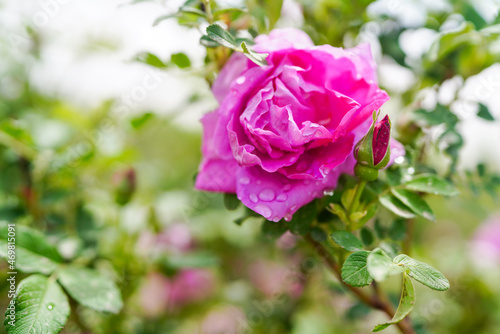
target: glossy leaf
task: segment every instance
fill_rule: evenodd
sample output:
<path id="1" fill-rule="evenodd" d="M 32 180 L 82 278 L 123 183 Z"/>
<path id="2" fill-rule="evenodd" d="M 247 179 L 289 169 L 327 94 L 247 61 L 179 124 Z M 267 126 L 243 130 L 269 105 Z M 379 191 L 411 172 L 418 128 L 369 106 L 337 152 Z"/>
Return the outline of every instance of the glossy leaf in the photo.
<path id="1" fill-rule="evenodd" d="M 206 30 L 209 38 L 213 40 L 221 45 L 235 50 L 239 49 L 239 47 L 236 43 L 235 38 L 227 31 L 223 29 L 220 25 L 216 24 L 211 24 L 213 25 L 208 26 Z"/>
<path id="2" fill-rule="evenodd" d="M 264 53 L 259 53 L 255 52 L 248 48 L 246 42 L 242 42 L 241 44 L 241 48 L 243 51 L 244 55 L 256 64 L 260 66 L 267 66 L 268 64 L 266 60 L 266 57 L 270 54 Z"/>
<path id="3" fill-rule="evenodd" d="M 402 270 L 396 266 L 386 252 L 379 248 L 375 248 L 369 255 L 367 259 L 367 269 L 370 275 L 374 280 L 379 281 L 383 281 L 390 275 L 402 272 Z"/>
<path id="4" fill-rule="evenodd" d="M 35 334 L 46 333 L 55 334 L 60 332 L 64 326 L 70 313 L 70 306 L 67 297 L 57 282 L 44 276 L 36 274 L 28 277 L 20 282 L 16 292 L 15 307 L 15 322 L 9 324 L 10 319 L 7 311 L 5 321 L 6 329 L 9 334 Z"/>
<path id="5" fill-rule="evenodd" d="M 426 202 L 417 194 L 411 191 L 403 189 L 396 189 L 392 188 L 392 194 L 415 213 L 429 220 L 434 221 L 435 217 L 432 211 Z"/>
<path id="6" fill-rule="evenodd" d="M 348 284 L 355 287 L 360 287 L 365 286 L 370 284 L 373 280 L 370 276 L 367 270 L 367 258 L 370 252 L 366 251 L 359 251 L 349 255 L 345 261 L 342 268 L 341 275 L 343 281 Z"/>
<path id="7" fill-rule="evenodd" d="M 402 254 L 395 257 L 393 261 L 397 264 L 403 267 L 408 270 L 408 275 L 410 276 L 419 282 L 435 290 L 442 291 L 449 289 L 450 285 L 448 281 L 443 274 L 431 266 L 425 263 L 416 260 L 406 255 Z"/>
<path id="8" fill-rule="evenodd" d="M 384 195 L 379 198 L 379 202 L 385 207 L 397 215 L 406 218 L 413 218 L 416 216 L 415 215 L 412 210 L 402 203 L 399 199 L 394 196 L 390 194 L 385 194 L 387 195 Z"/>
<path id="9" fill-rule="evenodd" d="M 15 268 L 26 273 L 35 273 L 50 274 L 55 270 L 62 259 L 55 247 L 51 245 L 43 233 L 22 225 L 15 224 L 15 247 L 16 257 Z M 9 227 L 7 222 L 0 222 L 0 258 L 9 259 L 8 247 Z"/>
<path id="10" fill-rule="evenodd" d="M 400 300 L 399 305 L 391 321 L 384 324 L 377 325 L 373 330 L 373 332 L 377 332 L 387 328 L 391 325 L 399 322 L 405 318 L 414 308 L 416 298 L 413 284 L 410 278 L 405 274 L 403 274 L 403 284 L 401 296 Z"/>
<path id="11" fill-rule="evenodd" d="M 458 194 L 457 190 L 451 183 L 444 179 L 436 175 L 430 174 L 421 174 L 412 179 L 412 180 L 405 183 L 404 186 L 407 189 L 419 192 L 431 193 L 431 194 L 447 196 L 454 196 Z"/>
<path id="12" fill-rule="evenodd" d="M 72 265 L 65 268 L 58 272 L 58 279 L 61 284 L 74 299 L 81 304 L 97 311 L 105 311 L 117 314 L 123 306 L 123 302 L 119 291 L 116 285 L 110 278 L 103 275 L 97 271 L 92 269 Z"/>
<path id="13" fill-rule="evenodd" d="M 354 235 L 351 233 L 347 231 L 336 231 L 331 234 L 332 239 L 338 244 L 338 245 L 347 250 L 353 252 L 357 251 L 362 250 L 363 246 L 361 241 Z"/>

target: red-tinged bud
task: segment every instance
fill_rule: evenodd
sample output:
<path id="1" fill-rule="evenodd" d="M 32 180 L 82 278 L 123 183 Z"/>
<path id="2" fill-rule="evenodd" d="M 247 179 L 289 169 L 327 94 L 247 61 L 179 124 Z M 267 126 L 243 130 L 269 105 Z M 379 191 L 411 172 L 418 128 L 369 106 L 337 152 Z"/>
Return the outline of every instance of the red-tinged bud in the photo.
<path id="1" fill-rule="evenodd" d="M 381 121 L 377 122 L 378 114 L 373 113 L 373 122 L 368 132 L 356 145 L 353 153 L 358 163 L 355 168 L 355 174 L 361 179 L 368 181 L 374 181 L 378 176 L 378 170 L 386 167 L 390 159 L 390 132 L 391 124 L 388 116 L 386 115 Z"/>
<path id="2" fill-rule="evenodd" d="M 372 141 L 373 155 L 373 162 L 376 168 L 382 168 L 386 166 L 389 160 L 390 156 L 390 144 L 389 146 L 390 138 L 390 132 L 391 126 L 390 121 L 387 115 L 379 122 L 377 122 L 374 128 L 374 132 Z M 385 160 L 383 159 L 387 160 L 384 165 L 380 167 L 378 165 Z"/>
<path id="3" fill-rule="evenodd" d="M 133 168 L 130 168 L 124 171 L 116 173 L 113 177 L 113 182 L 115 185 L 115 202 L 121 205 L 124 205 L 128 203 L 132 197 L 135 191 L 136 187 L 136 174 Z"/>

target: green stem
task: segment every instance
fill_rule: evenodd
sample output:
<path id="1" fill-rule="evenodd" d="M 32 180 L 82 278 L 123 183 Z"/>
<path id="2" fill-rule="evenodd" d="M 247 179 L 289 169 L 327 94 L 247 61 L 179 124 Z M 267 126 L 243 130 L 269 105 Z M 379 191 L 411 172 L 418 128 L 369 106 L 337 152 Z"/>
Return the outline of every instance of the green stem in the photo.
<path id="1" fill-rule="evenodd" d="M 356 210 L 359 205 L 359 200 L 367 182 L 365 181 L 360 181 L 356 186 L 355 190 L 355 194 L 351 203 L 348 209 L 348 215 L 349 215 L 355 210 Z"/>
<path id="2" fill-rule="evenodd" d="M 211 24 L 215 23 L 214 22 L 214 18 L 212 13 L 210 4 L 211 0 L 205 0 L 203 1 L 205 8 L 206 18 L 208 23 Z"/>

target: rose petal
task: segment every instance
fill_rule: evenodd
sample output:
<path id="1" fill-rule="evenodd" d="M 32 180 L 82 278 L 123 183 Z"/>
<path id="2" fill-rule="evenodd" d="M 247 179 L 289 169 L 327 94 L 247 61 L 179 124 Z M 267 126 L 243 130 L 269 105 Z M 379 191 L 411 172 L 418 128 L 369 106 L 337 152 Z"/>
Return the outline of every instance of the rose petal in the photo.
<path id="1" fill-rule="evenodd" d="M 207 114 L 201 119 L 204 131 L 203 136 L 203 145 L 202 147 L 203 157 L 195 183 L 195 188 L 200 190 L 213 191 L 230 192 L 234 193 L 236 189 L 235 173 L 237 166 L 236 161 L 232 155 L 220 155 L 221 147 L 215 140 L 215 135 L 219 120 L 219 113 L 217 111 Z"/>
<path id="2" fill-rule="evenodd" d="M 340 174 L 340 170 L 335 170 L 322 180 L 292 180 L 278 173 L 268 173 L 257 167 L 248 167 L 246 168 L 240 168 L 238 172 L 237 195 L 244 205 L 270 220 L 277 221 L 283 218 L 290 220 L 292 216 L 299 208 L 315 199 L 323 196 L 323 192 L 334 189 Z"/>
<path id="3" fill-rule="evenodd" d="M 255 38 L 255 43 L 256 43 L 253 47 L 254 50 L 258 52 L 272 52 L 278 50 L 293 48 L 298 49 L 302 49 L 312 47 L 314 46 L 314 44 L 308 35 L 304 32 L 298 29 L 292 28 L 283 28 L 281 29 L 275 29 L 271 31 L 269 35 L 260 35 Z"/>

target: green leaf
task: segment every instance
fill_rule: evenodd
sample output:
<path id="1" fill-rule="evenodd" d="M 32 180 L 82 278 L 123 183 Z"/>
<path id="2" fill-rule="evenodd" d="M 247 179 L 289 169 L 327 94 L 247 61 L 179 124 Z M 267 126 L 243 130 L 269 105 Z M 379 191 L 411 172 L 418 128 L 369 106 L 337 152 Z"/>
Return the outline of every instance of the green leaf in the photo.
<path id="1" fill-rule="evenodd" d="M 219 46 L 220 46 L 220 44 L 213 40 L 209 37 L 206 35 L 202 35 L 200 39 L 200 44 L 208 48 L 215 48 Z"/>
<path id="2" fill-rule="evenodd" d="M 419 192 L 431 193 L 431 194 L 447 196 L 454 196 L 458 194 L 457 189 L 450 183 L 444 179 L 436 175 L 430 174 L 421 174 L 412 179 L 412 180 L 405 183 L 404 186 L 407 189 Z"/>
<path id="3" fill-rule="evenodd" d="M 471 43 L 475 38 L 471 35 L 475 33 L 475 28 L 473 24 L 469 22 L 463 22 L 460 26 L 455 29 L 446 31 L 439 34 L 438 38 L 435 39 L 430 48 L 427 55 L 428 61 L 431 63 L 438 61 L 458 49 L 462 45 Z"/>
<path id="4" fill-rule="evenodd" d="M 408 270 L 408 275 L 412 277 L 419 282 L 435 290 L 442 291 L 449 289 L 450 285 L 448 280 L 444 276 L 444 275 L 437 270 L 431 266 L 425 263 L 416 260 L 404 254 L 402 254 L 395 257 L 393 261 L 394 263 L 404 267 L 404 268 Z"/>
<path id="5" fill-rule="evenodd" d="M 403 286 L 400 300 L 399 305 L 391 321 L 384 324 L 377 325 L 373 330 L 373 332 L 377 332 L 387 328 L 391 325 L 399 322 L 405 318 L 412 310 L 414 307 L 416 298 L 415 297 L 414 287 L 412 282 L 410 278 L 405 274 L 403 274 Z"/>
<path id="6" fill-rule="evenodd" d="M 278 238 L 282 235 L 288 230 L 288 226 L 286 222 L 287 221 L 281 220 L 277 222 L 268 221 L 266 218 L 263 223 L 261 229 L 264 234 L 272 238 Z"/>
<path id="7" fill-rule="evenodd" d="M 145 52 L 137 55 L 134 59 L 136 61 L 147 64 L 148 65 L 162 69 L 166 68 L 167 66 L 166 64 L 155 55 L 151 53 Z"/>
<path id="8" fill-rule="evenodd" d="M 435 217 L 432 211 L 426 202 L 417 194 L 411 191 L 403 189 L 394 189 L 394 187 L 391 191 L 393 195 L 397 197 L 403 204 L 409 208 L 415 213 L 429 220 L 434 221 Z"/>
<path id="9" fill-rule="evenodd" d="M 116 285 L 110 278 L 103 275 L 97 271 L 92 269 L 71 265 L 58 271 L 58 279 L 61 284 L 71 296 L 79 303 L 92 309 L 100 312 L 105 311 L 117 314 L 123 306 L 123 302 L 119 291 Z"/>
<path id="10" fill-rule="evenodd" d="M 166 260 L 166 264 L 168 268 L 174 269 L 191 268 L 199 268 L 212 267 L 216 266 L 220 263 L 219 258 L 211 253 L 205 252 L 196 252 L 198 253 L 180 254 L 175 254 L 169 255 Z"/>
<path id="11" fill-rule="evenodd" d="M 238 50 L 240 48 L 239 47 L 236 43 L 235 38 L 227 31 L 223 29 L 220 25 L 216 24 L 211 24 L 213 25 L 208 26 L 206 30 L 209 38 L 223 46 L 230 48 L 234 50 Z"/>
<path id="12" fill-rule="evenodd" d="M 181 69 L 187 68 L 191 66 L 191 62 L 189 58 L 186 54 L 182 53 L 176 53 L 171 55 L 171 62 Z"/>
<path id="13" fill-rule="evenodd" d="M 153 27 L 156 26 L 165 20 L 176 17 L 177 14 L 166 14 L 168 15 L 163 15 L 155 19 L 155 21 L 153 23 Z"/>
<path id="14" fill-rule="evenodd" d="M 387 194 L 380 197 L 379 198 L 379 202 L 388 209 L 397 215 L 406 218 L 414 218 L 415 214 L 405 205 L 397 198 L 391 194 Z"/>
<path id="15" fill-rule="evenodd" d="M 369 255 L 367 259 L 367 269 L 370 276 L 376 281 L 383 281 L 390 275 L 399 273 L 403 271 L 396 265 L 393 262 L 386 252 L 379 248 L 375 248 Z"/>
<path id="16" fill-rule="evenodd" d="M 367 270 L 367 258 L 370 252 L 366 251 L 359 251 L 349 255 L 343 265 L 341 273 L 342 280 L 346 283 L 352 286 L 356 287 L 360 287 L 365 286 L 370 284 L 373 280 L 370 276 Z"/>
<path id="17" fill-rule="evenodd" d="M 25 226 L 16 224 L 15 227 L 15 267 L 21 271 L 27 273 L 40 273 L 48 275 L 54 271 L 62 260 L 55 247 L 50 244 L 44 235 L 40 232 Z M 7 222 L 0 222 L 0 257 L 9 260 L 9 255 L 8 245 L 9 231 L 9 227 Z"/>
<path id="18" fill-rule="evenodd" d="M 393 223 L 389 231 L 389 235 L 391 239 L 397 241 L 401 241 L 405 239 L 406 235 L 407 227 L 407 223 L 405 219 L 396 219 Z"/>
<path id="19" fill-rule="evenodd" d="M 240 45 L 244 55 L 256 64 L 260 66 L 265 66 L 269 65 L 267 61 L 266 62 L 266 57 L 270 54 L 266 53 L 258 53 L 253 51 L 248 48 L 245 42 L 242 42 L 241 45 Z"/>
<path id="20" fill-rule="evenodd" d="M 374 243 L 375 238 L 374 233 L 367 227 L 363 227 L 361 230 L 360 234 L 361 238 L 362 241 L 365 246 L 369 246 Z"/>
<path id="21" fill-rule="evenodd" d="M 134 118 L 130 121 L 131 125 L 134 129 L 138 129 L 142 127 L 144 125 L 150 120 L 156 116 L 154 114 L 150 112 L 147 112 L 143 114 L 135 118 Z"/>
<path id="22" fill-rule="evenodd" d="M 336 231 L 331 234 L 331 238 L 340 246 L 345 249 L 351 252 L 362 250 L 363 246 L 361 242 L 356 236 L 351 233 L 347 231 Z"/>
<path id="23" fill-rule="evenodd" d="M 419 119 L 423 120 L 427 125 L 433 125 L 446 124 L 450 126 L 453 126 L 459 122 L 459 120 L 457 116 L 451 112 L 449 108 L 441 104 L 437 104 L 436 108 L 434 110 L 430 111 L 423 109 L 416 110 L 415 113 Z"/>
<path id="24" fill-rule="evenodd" d="M 484 119 L 488 121 L 492 121 L 496 120 L 494 118 L 489 111 L 488 107 L 481 103 L 479 103 L 479 109 L 477 115 L 479 117 Z"/>
<path id="25" fill-rule="evenodd" d="M 53 280 L 41 275 L 36 274 L 28 277 L 19 283 L 14 301 L 15 303 L 15 322 L 11 322 L 9 310 L 7 309 L 5 322 L 6 330 L 9 334 L 38 334 L 42 333 L 55 334 L 60 332 L 66 323 L 70 312 L 70 308 L 68 299 L 59 285 Z"/>
<path id="26" fill-rule="evenodd" d="M 235 194 L 224 193 L 224 197 L 223 197 L 225 208 L 231 211 L 237 209 L 241 202 L 240 201 Z"/>

